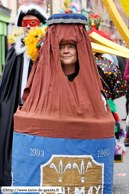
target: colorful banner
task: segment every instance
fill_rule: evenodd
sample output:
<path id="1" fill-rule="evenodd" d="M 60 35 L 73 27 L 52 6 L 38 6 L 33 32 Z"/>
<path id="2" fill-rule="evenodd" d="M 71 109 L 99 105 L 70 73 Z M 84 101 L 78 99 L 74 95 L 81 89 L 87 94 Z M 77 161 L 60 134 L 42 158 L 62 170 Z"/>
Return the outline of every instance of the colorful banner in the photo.
<path id="1" fill-rule="evenodd" d="M 54 138 L 41 137 L 14 132 L 13 152 L 12 161 L 13 182 L 13 186 L 62 186 L 63 188 L 62 194 L 67 194 L 79 192 L 85 194 L 111 194 L 113 185 L 113 168 L 114 156 L 115 140 L 114 138 L 106 139 L 76 139 Z"/>

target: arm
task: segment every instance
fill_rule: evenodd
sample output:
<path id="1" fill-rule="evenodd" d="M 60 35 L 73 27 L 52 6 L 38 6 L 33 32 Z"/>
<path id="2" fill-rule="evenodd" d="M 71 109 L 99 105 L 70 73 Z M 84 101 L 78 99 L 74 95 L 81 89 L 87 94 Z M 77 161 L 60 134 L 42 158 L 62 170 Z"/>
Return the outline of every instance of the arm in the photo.
<path id="1" fill-rule="evenodd" d="M 126 65 L 124 74 L 124 78 L 128 83 L 129 81 L 129 60 L 128 60 Z"/>

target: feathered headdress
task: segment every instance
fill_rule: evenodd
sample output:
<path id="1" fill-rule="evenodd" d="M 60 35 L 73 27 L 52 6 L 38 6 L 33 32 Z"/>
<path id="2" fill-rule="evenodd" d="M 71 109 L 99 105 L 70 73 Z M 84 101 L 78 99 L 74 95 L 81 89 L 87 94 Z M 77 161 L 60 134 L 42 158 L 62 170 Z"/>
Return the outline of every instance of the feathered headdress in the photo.
<path id="1" fill-rule="evenodd" d="M 25 47 L 27 51 L 27 55 L 29 55 L 33 61 L 35 61 L 37 57 L 39 50 L 43 43 L 43 41 L 45 34 L 47 26 L 48 25 L 43 25 L 40 27 L 36 27 L 35 29 L 31 29 L 26 37 L 24 37 Z"/>

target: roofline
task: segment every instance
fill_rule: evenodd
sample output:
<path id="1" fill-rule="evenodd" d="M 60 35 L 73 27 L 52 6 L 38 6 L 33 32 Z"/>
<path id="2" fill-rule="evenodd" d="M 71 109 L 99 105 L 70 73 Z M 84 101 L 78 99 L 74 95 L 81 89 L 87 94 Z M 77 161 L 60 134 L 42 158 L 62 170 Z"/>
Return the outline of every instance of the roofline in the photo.
<path id="1" fill-rule="evenodd" d="M 4 14 L 5 15 L 10 16 L 11 10 L 12 9 L 9 9 L 1 5 L 0 6 L 0 13 Z"/>

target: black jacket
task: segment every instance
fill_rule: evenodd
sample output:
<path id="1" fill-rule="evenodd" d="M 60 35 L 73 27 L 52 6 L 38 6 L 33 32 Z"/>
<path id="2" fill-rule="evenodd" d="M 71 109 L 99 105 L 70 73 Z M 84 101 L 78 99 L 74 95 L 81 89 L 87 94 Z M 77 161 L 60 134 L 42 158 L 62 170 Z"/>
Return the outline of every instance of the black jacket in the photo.
<path id="1" fill-rule="evenodd" d="M 126 65 L 126 58 L 118 56 L 117 55 L 118 65 L 119 63 L 119 68 L 122 74 L 123 77 L 124 73 Z"/>
<path id="2" fill-rule="evenodd" d="M 12 181 L 11 178 L 11 161 L 12 149 L 13 129 L 13 115 L 16 111 L 19 103 L 20 106 L 21 98 L 21 85 L 23 66 L 23 52 L 18 54 L 16 54 L 16 50 L 15 46 L 17 45 L 13 44 L 8 53 L 2 77 L 0 85 L 0 187 L 3 186 L 10 186 Z M 31 60 L 30 63 L 28 72 L 28 76 L 30 71 L 33 64 Z"/>

